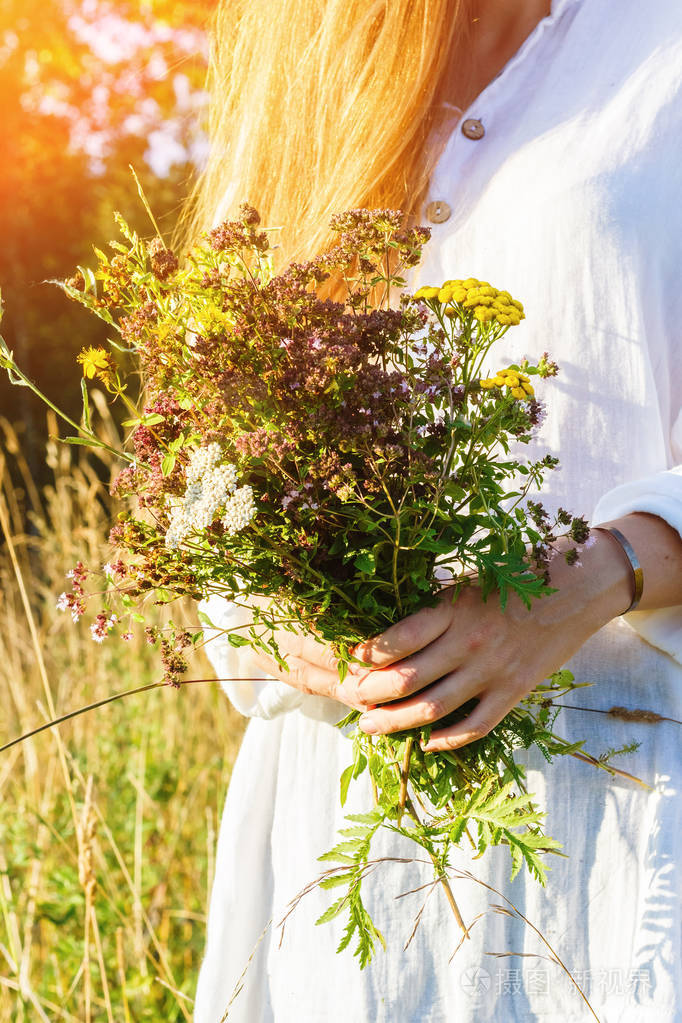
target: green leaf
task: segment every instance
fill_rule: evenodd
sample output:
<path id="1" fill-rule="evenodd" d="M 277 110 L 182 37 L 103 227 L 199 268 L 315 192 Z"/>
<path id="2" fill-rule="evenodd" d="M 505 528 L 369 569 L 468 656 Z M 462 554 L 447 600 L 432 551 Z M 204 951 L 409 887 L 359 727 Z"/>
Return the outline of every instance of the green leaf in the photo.
<path id="1" fill-rule="evenodd" d="M 349 885 L 353 880 L 354 876 L 354 872 L 347 872 L 345 873 L 338 873 L 322 879 L 319 883 L 320 888 L 325 889 L 331 889 L 340 886 L 344 884 Z"/>
<path id="2" fill-rule="evenodd" d="M 340 800 L 342 808 L 345 805 L 351 780 L 353 779 L 354 771 L 354 765 L 350 764 L 343 772 L 340 779 Z"/>
<path id="3" fill-rule="evenodd" d="M 376 567 L 376 558 L 374 553 L 368 551 L 355 558 L 354 563 L 355 567 L 360 571 L 367 574 L 373 575 Z"/>
<path id="4" fill-rule="evenodd" d="M 85 377 L 81 377 L 81 389 L 83 405 L 83 418 L 85 426 L 88 431 L 91 431 L 91 417 L 88 392 Z"/>
<path id="5" fill-rule="evenodd" d="M 324 862 L 337 862 L 352 865 L 356 864 L 354 858 L 345 854 L 337 853 L 333 850 L 332 850 L 319 856 L 317 860 Z"/>
<path id="6" fill-rule="evenodd" d="M 450 839 L 453 844 L 457 845 L 463 836 L 467 822 L 465 817 L 459 817 L 451 829 L 449 835 Z"/>
<path id="7" fill-rule="evenodd" d="M 229 632 L 227 636 L 229 644 L 236 648 L 250 645 L 250 639 L 237 633 Z"/>
<path id="8" fill-rule="evenodd" d="M 84 438 L 76 436 L 67 436 L 69 437 L 60 438 L 61 442 L 66 444 L 93 447 L 102 447 L 105 445 L 95 438 Z"/>
<path id="9" fill-rule="evenodd" d="M 138 426 L 136 425 L 152 426 L 162 422 L 164 422 L 164 417 L 157 413 L 145 415 L 123 421 L 121 425 L 125 427 Z"/>
<path id="10" fill-rule="evenodd" d="M 175 453 L 169 451 L 164 457 L 162 461 L 162 475 L 166 477 L 170 476 L 174 468 L 177 457 Z"/>
<path id="11" fill-rule="evenodd" d="M 314 923 L 318 925 L 325 923 L 333 919 L 344 909 L 348 902 L 349 897 L 347 894 L 336 900 Z"/>

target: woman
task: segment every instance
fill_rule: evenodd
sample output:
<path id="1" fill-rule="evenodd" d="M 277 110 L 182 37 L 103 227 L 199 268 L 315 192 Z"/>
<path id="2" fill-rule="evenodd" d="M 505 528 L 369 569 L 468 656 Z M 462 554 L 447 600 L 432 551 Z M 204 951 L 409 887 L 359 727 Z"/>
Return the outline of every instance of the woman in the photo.
<path id="1" fill-rule="evenodd" d="M 436 720 L 474 695 L 479 704 L 461 724 L 433 730 L 429 749 L 455 748 L 487 732 L 534 686 L 563 664 L 594 687 L 571 695 L 559 730 L 595 752 L 638 741 L 621 766 L 649 783 L 649 790 L 574 761 L 547 766 L 533 750 L 525 758 L 530 790 L 547 809 L 547 832 L 564 842 L 568 858 L 554 858 L 547 891 L 521 875 L 511 884 L 504 849 L 494 849 L 477 863 L 463 852 L 456 864 L 505 894 L 547 937 L 577 979 L 601 1021 L 674 1023 L 682 1019 L 682 802 L 680 798 L 682 683 L 682 295 L 678 282 L 682 232 L 682 7 L 636 0 L 396 0 L 380 2 L 289 0 L 278 5 L 255 1 L 226 5 L 215 45 L 213 156 L 198 192 L 197 225 L 222 216 L 241 198 L 256 202 L 268 224 L 284 226 L 282 259 L 310 254 L 325 243 L 329 213 L 357 206 L 399 206 L 433 231 L 416 284 L 475 274 L 523 298 L 528 318 L 505 343 L 509 361 L 550 349 L 562 373 L 545 391 L 550 411 L 536 447 L 562 457 L 544 500 L 550 509 L 563 505 L 617 531 L 596 530 L 578 568 L 568 569 L 558 557 L 550 567 L 556 593 L 525 610 L 482 603 L 475 587 L 390 629 L 357 653 L 374 667 L 339 686 L 331 652 L 304 638 L 281 637 L 291 671 L 240 657 L 218 636 L 212 656 L 220 677 L 271 673 L 276 681 L 225 685 L 236 707 L 252 717 L 234 772 L 221 832 L 204 961 L 196 1001 L 197 1023 L 218 1023 L 251 956 L 230 1021 L 433 1021 L 565 1021 L 593 1018 L 558 966 L 544 959 L 535 933 L 518 918 L 486 911 L 494 897 L 472 881 L 456 881 L 456 896 L 472 932 L 450 963 L 459 936 L 445 901 L 431 896 L 411 945 L 403 951 L 421 896 L 394 897 L 430 881 L 427 866 L 394 863 L 373 877 L 367 903 L 389 946 L 363 974 L 348 952 L 335 956 L 339 927 L 313 927 L 330 893 L 308 894 L 289 919 L 281 948 L 275 927 L 289 900 L 321 871 L 315 858 L 331 846 L 344 814 L 372 806 L 362 779 L 355 784 L 344 812 L 338 806 L 338 777 L 348 761 L 347 741 L 333 727 L 347 705 L 361 707 L 366 732 L 387 732 Z M 636 723 L 592 712 L 616 706 L 650 709 L 666 720 Z M 233 626 L 236 612 L 214 600 L 208 608 L 214 623 Z M 406 849 L 386 835 L 377 855 L 401 855 Z M 624 618 L 638 595 L 638 565 L 645 580 L 639 607 Z"/>

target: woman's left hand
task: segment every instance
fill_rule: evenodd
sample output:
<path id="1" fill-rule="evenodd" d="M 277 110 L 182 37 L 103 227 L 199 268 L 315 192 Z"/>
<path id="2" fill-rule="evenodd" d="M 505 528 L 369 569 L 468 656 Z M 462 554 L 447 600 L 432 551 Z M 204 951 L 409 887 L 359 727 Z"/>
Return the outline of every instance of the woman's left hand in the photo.
<path id="1" fill-rule="evenodd" d="M 283 632 L 280 646 L 291 670 L 281 672 L 273 658 L 257 654 L 265 671 L 305 692 L 328 696 L 364 712 L 359 724 L 367 733 L 388 733 L 435 723 L 474 697 L 478 702 L 473 711 L 460 722 L 433 730 L 425 750 L 434 751 L 456 748 L 487 734 L 520 700 L 570 659 L 592 634 L 629 607 L 632 597 L 632 570 L 619 544 L 606 532 L 596 529 L 580 556 L 582 564 L 569 567 L 558 553 L 550 565 L 551 584 L 557 592 L 533 601 L 529 610 L 516 598 L 511 598 L 503 612 L 494 593 L 485 603 L 475 583 L 463 591 L 453 604 L 451 590 L 444 590 L 438 605 L 407 617 L 377 637 L 357 646 L 354 654 L 370 668 L 355 665 L 341 684 L 331 647 L 312 638 Z M 678 533 L 659 517 L 644 513 L 632 513 L 612 523 L 624 532 L 637 552 L 646 579 L 641 611 L 682 604 L 682 541 Z"/>
<path id="2" fill-rule="evenodd" d="M 474 697 L 479 701 L 466 718 L 449 726 L 433 729 L 425 751 L 450 750 L 486 735 L 523 697 L 567 662 L 592 634 L 628 607 L 631 597 L 627 564 L 604 532 L 596 531 L 592 545 L 580 555 L 584 564 L 569 567 L 560 553 L 556 555 L 550 567 L 553 594 L 535 600 L 528 610 L 518 597 L 512 596 L 503 612 L 495 594 L 484 603 L 479 587 L 472 583 L 453 603 L 451 589 L 445 590 L 438 604 L 405 618 L 378 637 L 356 647 L 355 656 L 373 668 L 353 667 L 344 688 L 355 705 L 368 708 L 358 723 L 366 733 L 389 733 L 435 723 Z"/>

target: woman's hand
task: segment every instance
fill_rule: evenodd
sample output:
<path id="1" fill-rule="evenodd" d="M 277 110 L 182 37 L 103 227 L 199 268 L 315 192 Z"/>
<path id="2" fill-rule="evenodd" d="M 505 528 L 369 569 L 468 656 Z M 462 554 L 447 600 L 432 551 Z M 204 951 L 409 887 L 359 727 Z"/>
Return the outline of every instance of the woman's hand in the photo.
<path id="1" fill-rule="evenodd" d="M 494 594 L 484 603 L 475 584 L 463 591 L 453 605 L 450 590 L 445 590 L 438 605 L 418 612 L 356 648 L 355 655 L 372 668 L 353 667 L 343 684 L 339 682 L 336 657 L 330 645 L 300 634 L 279 630 L 275 637 L 290 670 L 281 671 L 275 659 L 259 652 L 251 655 L 261 670 L 306 693 L 325 696 L 365 712 L 359 724 L 368 733 L 387 733 L 434 723 L 475 697 L 479 703 L 461 722 L 432 731 L 427 751 L 457 748 L 488 733 L 521 699 L 568 661 L 590 636 L 628 607 L 632 597 L 632 577 L 628 561 L 616 541 L 604 531 L 594 530 L 591 544 L 581 552 L 581 564 L 569 567 L 559 554 L 550 565 L 551 581 L 557 592 L 534 601 L 529 610 L 517 599 L 511 599 L 503 613 Z M 641 610 L 682 604 L 682 542 L 678 534 L 659 517 L 636 513 L 613 522 L 630 540 L 643 567 L 645 584 Z"/>
<path id="2" fill-rule="evenodd" d="M 365 705 L 354 701 L 355 686 L 351 687 L 350 692 L 340 683 L 336 656 L 330 644 L 319 640 L 312 634 L 304 634 L 280 628 L 275 630 L 274 635 L 278 648 L 289 669 L 284 671 L 274 657 L 262 651 L 249 650 L 249 662 L 263 672 L 307 694 L 324 696 L 336 700 L 356 709 L 365 710 Z M 267 606 L 267 602 L 251 596 L 250 602 Z"/>
<path id="3" fill-rule="evenodd" d="M 345 689 L 349 698 L 368 709 L 360 720 L 360 728 L 369 733 L 388 733 L 435 723 L 471 699 L 479 700 L 473 711 L 460 722 L 432 730 L 426 751 L 446 750 L 464 745 L 487 734 L 521 699 L 568 661 L 589 637 L 630 605 L 633 580 L 627 559 L 612 537 L 595 529 L 590 546 L 581 553 L 581 564 L 569 567 L 558 554 L 550 566 L 551 582 L 558 592 L 533 601 L 530 610 L 514 597 L 503 612 L 494 594 L 484 603 L 476 584 L 464 590 L 454 604 L 447 589 L 436 607 L 425 609 L 397 623 L 380 636 L 356 647 L 355 656 L 373 666 L 370 670 L 353 667 Z M 666 606 L 681 599 L 682 545 L 679 536 L 661 520 L 649 515 L 633 514 L 617 522 L 637 551 L 649 586 L 640 607 Z"/>

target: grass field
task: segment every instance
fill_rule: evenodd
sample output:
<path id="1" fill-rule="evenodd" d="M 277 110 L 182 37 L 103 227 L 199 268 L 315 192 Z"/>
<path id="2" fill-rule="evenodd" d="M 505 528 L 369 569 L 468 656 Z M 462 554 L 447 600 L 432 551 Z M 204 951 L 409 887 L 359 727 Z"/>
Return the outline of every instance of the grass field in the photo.
<path id="1" fill-rule="evenodd" d="M 195 981 L 201 957 L 218 819 L 243 725 L 215 683 L 139 694 L 88 713 L 0 753 L 0 1023 L 28 1023 L 36 1020 L 120 1023 L 191 1020 Z M 113 514 L 95 457 L 51 441 L 47 454 L 54 480 L 39 493 L 31 481 L 12 427 L 0 421 L 0 586 L 0 745 L 56 715 L 161 677 L 154 651 L 142 641 L 93 643 L 86 621 L 75 625 L 55 608 L 56 597 L 66 586 L 65 573 L 79 559 L 96 566 L 106 560 L 105 540 Z M 211 674 L 198 654 L 190 677 Z"/>

